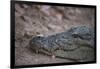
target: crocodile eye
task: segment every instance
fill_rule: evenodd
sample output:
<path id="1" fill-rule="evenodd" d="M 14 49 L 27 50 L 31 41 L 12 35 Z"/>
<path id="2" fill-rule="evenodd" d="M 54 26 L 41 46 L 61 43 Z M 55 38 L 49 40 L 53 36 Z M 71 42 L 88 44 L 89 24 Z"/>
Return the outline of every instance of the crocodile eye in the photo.
<path id="1" fill-rule="evenodd" d="M 73 34 L 72 35 L 74 38 L 78 38 L 80 36 L 77 34 Z"/>

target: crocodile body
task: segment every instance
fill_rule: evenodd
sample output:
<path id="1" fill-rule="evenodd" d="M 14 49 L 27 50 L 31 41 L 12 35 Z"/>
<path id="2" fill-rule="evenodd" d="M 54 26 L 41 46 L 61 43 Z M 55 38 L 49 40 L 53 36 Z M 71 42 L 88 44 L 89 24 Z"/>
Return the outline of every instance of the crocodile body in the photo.
<path id="1" fill-rule="evenodd" d="M 84 26 L 80 26 L 78 27 L 74 27 L 70 29 L 67 31 L 63 32 L 53 35 L 45 37 L 37 36 L 38 37 L 33 37 L 31 41 L 30 42 L 30 46 L 34 51 L 42 53 L 49 55 L 54 55 L 58 57 L 61 57 L 67 59 L 71 59 L 81 61 L 90 61 L 94 60 L 94 47 L 95 49 L 94 44 L 94 29 Z"/>

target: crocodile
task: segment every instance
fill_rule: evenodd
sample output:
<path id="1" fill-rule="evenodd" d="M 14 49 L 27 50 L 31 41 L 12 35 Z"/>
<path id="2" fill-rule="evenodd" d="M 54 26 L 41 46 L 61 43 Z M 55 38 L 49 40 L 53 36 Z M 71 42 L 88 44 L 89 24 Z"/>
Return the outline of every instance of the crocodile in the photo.
<path id="1" fill-rule="evenodd" d="M 62 58 L 67 59 L 68 59 L 80 62 L 85 61 L 94 61 L 95 51 L 94 38 L 95 40 L 94 33 L 94 28 L 92 28 L 84 26 L 76 26 L 78 27 L 73 27 L 66 31 L 52 35 L 44 37 L 45 36 L 38 36 L 34 37 L 31 39 L 29 45 L 30 43 L 30 48 L 37 53 L 42 53 L 44 54 L 53 56 Z"/>

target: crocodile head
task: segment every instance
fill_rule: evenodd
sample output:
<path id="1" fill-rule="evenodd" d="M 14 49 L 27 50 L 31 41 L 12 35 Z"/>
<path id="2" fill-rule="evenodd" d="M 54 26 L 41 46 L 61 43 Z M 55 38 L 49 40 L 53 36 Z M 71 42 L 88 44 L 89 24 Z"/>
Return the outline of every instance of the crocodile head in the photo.
<path id="1" fill-rule="evenodd" d="M 93 35 L 94 37 L 93 33 L 94 34 L 92 29 L 85 26 L 80 26 L 78 27 L 74 27 L 69 30 L 66 32 L 59 33 L 55 35 L 53 35 L 46 37 L 39 36 L 35 37 L 30 41 L 30 45 L 32 49 L 37 50 L 43 50 L 51 52 L 53 52 L 55 49 L 60 48 L 58 49 L 65 48 L 68 50 L 68 49 L 72 49 L 73 47 L 73 49 L 77 47 L 78 46 L 88 46 L 93 47 L 94 45 L 94 40 Z"/>

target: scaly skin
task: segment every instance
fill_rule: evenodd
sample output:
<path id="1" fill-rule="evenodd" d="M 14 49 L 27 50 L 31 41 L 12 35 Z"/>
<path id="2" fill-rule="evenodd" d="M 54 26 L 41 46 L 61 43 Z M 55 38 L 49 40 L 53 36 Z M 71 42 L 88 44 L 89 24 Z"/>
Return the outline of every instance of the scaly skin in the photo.
<path id="1" fill-rule="evenodd" d="M 69 59 L 77 61 L 81 61 L 85 60 L 90 61 L 94 60 L 94 30 L 85 26 L 79 26 L 81 27 L 76 27 L 72 28 L 69 30 L 65 32 L 60 33 L 46 37 L 44 37 L 38 36 L 33 38 L 30 42 L 30 47 L 35 51 L 38 53 L 38 52 L 43 53 L 47 55 L 55 55 L 55 56 L 67 59 Z"/>

